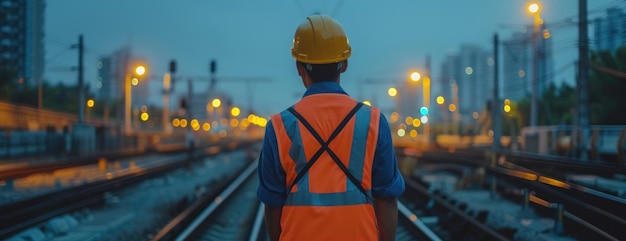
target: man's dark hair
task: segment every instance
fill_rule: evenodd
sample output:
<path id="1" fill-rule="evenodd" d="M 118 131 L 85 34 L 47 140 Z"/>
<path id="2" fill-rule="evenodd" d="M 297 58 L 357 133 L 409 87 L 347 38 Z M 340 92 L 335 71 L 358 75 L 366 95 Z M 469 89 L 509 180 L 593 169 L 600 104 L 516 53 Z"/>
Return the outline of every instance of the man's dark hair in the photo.
<path id="1" fill-rule="evenodd" d="M 319 64 L 310 64 L 298 62 L 307 72 L 313 82 L 333 82 L 339 77 L 341 67 L 338 65 L 341 63 Z"/>

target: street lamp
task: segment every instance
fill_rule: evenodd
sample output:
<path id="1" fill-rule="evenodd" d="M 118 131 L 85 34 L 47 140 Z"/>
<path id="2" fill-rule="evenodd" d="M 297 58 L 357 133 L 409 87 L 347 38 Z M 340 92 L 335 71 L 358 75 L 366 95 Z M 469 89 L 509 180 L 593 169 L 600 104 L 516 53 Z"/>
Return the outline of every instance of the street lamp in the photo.
<path id="1" fill-rule="evenodd" d="M 537 126 L 538 118 L 538 105 L 537 101 L 538 95 L 538 80 L 539 72 L 538 74 L 539 66 L 539 32 L 540 26 L 543 22 L 540 16 L 540 6 L 536 3 L 532 3 L 528 5 L 528 10 L 534 17 L 533 43 L 533 71 L 531 91 L 531 97 L 530 120 L 530 126 Z"/>
<path id="2" fill-rule="evenodd" d="M 170 68 L 170 72 L 165 73 L 163 77 L 163 102 L 162 121 L 163 129 L 166 134 L 170 134 L 172 131 L 172 127 L 169 123 L 170 114 L 169 113 L 169 106 L 170 104 L 169 95 L 171 84 L 172 77 L 173 71 L 172 73 Z"/>
<path id="3" fill-rule="evenodd" d="M 135 70 L 135 73 L 140 76 L 142 76 L 146 73 L 146 69 L 145 67 L 140 65 L 141 66 L 137 66 Z"/>
<path id="4" fill-rule="evenodd" d="M 215 112 L 217 108 L 221 107 L 222 102 L 221 99 L 217 98 L 213 98 L 210 103 L 207 103 L 207 109 L 209 112 L 209 121 L 213 123 L 212 124 L 213 126 L 217 126 L 219 125 L 219 121 L 218 120 L 222 118 L 221 109 L 218 109 L 219 113 L 217 113 L 218 116 L 216 118 L 216 113 Z"/>
<path id="5" fill-rule="evenodd" d="M 125 113 L 124 112 L 125 120 L 125 133 L 130 134 L 132 130 L 131 123 L 131 104 L 132 94 L 131 90 L 132 86 L 131 83 L 133 79 L 137 79 L 136 77 L 145 75 L 147 71 L 146 67 L 142 65 L 139 65 L 134 68 L 133 73 L 127 73 L 125 77 L 124 92 L 125 90 L 124 100 L 125 98 L 125 109 L 124 107 Z"/>
<path id="6" fill-rule="evenodd" d="M 531 3 L 528 7 L 529 12 L 535 14 L 533 13 L 538 13 L 539 11 L 539 5 L 535 3 Z"/>
<path id="7" fill-rule="evenodd" d="M 412 72 L 410 75 L 410 79 L 414 82 L 416 82 L 420 80 L 421 78 L 421 77 L 420 73 L 416 72 Z"/>
<path id="8" fill-rule="evenodd" d="M 422 83 L 423 87 L 423 102 L 425 108 L 426 106 L 426 110 L 430 110 L 430 77 L 426 75 L 423 79 Z M 430 126 L 427 122 L 429 121 L 421 121 L 424 125 L 424 135 L 426 138 L 426 142 L 428 142 L 430 137 Z M 418 82 L 422 77 L 420 73 L 415 71 L 410 74 L 410 80 L 414 82 Z M 424 118 L 427 120 L 428 117 Z"/>

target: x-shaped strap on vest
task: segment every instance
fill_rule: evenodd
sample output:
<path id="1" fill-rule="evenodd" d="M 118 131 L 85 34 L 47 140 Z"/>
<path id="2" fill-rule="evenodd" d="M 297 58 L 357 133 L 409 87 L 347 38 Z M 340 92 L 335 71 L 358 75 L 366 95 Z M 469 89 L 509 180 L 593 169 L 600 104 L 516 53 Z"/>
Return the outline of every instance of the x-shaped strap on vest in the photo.
<path id="1" fill-rule="evenodd" d="M 290 186 L 288 190 L 290 192 L 295 184 L 302 178 L 325 151 L 326 151 L 333 160 L 347 176 L 350 180 L 365 196 L 369 203 L 373 200 L 371 198 L 367 193 L 361 184 L 361 183 L 348 169 L 334 152 L 329 147 L 330 142 L 342 131 L 348 122 L 364 104 L 359 102 L 357 104 L 340 123 L 330 136 L 327 141 L 324 141 L 317 131 L 311 126 L 309 122 L 292 107 L 288 108 L 288 111 L 294 115 L 306 128 L 311 133 L 321 146 L 318 150 L 298 173 L 292 184 Z"/>

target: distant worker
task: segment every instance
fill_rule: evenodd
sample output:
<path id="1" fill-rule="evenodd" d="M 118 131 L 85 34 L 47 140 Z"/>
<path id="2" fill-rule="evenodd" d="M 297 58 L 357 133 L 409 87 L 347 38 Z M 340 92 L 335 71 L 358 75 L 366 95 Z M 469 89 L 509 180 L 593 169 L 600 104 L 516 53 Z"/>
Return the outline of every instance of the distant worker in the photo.
<path id="1" fill-rule="evenodd" d="M 342 240 L 381 240 L 388 241 L 395 240 L 397 223 L 397 199 L 405 190 L 405 182 L 399 171 L 388 122 L 378 108 L 366 106 L 348 96 L 340 85 L 340 74 L 346 71 L 351 50 L 343 27 L 331 17 L 323 15 L 311 15 L 297 29 L 293 40 L 292 55 L 296 61 L 296 68 L 306 90 L 302 99 L 287 109 L 272 116 L 266 127 L 264 140 L 259 159 L 258 173 L 259 183 L 257 195 L 265 205 L 265 224 L 271 240 Z"/>

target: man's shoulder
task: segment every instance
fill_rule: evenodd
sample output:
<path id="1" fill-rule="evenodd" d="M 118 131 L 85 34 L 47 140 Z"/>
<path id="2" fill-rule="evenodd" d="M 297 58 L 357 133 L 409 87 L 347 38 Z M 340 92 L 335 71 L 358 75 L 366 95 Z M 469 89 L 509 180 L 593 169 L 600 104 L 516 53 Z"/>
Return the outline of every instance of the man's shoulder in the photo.
<path id="1" fill-rule="evenodd" d="M 289 109 L 289 108 L 293 107 L 291 106 L 287 108 L 286 108 L 279 112 L 276 112 L 270 115 L 270 118 L 273 118 L 278 117 L 286 113 L 288 113 Z"/>

